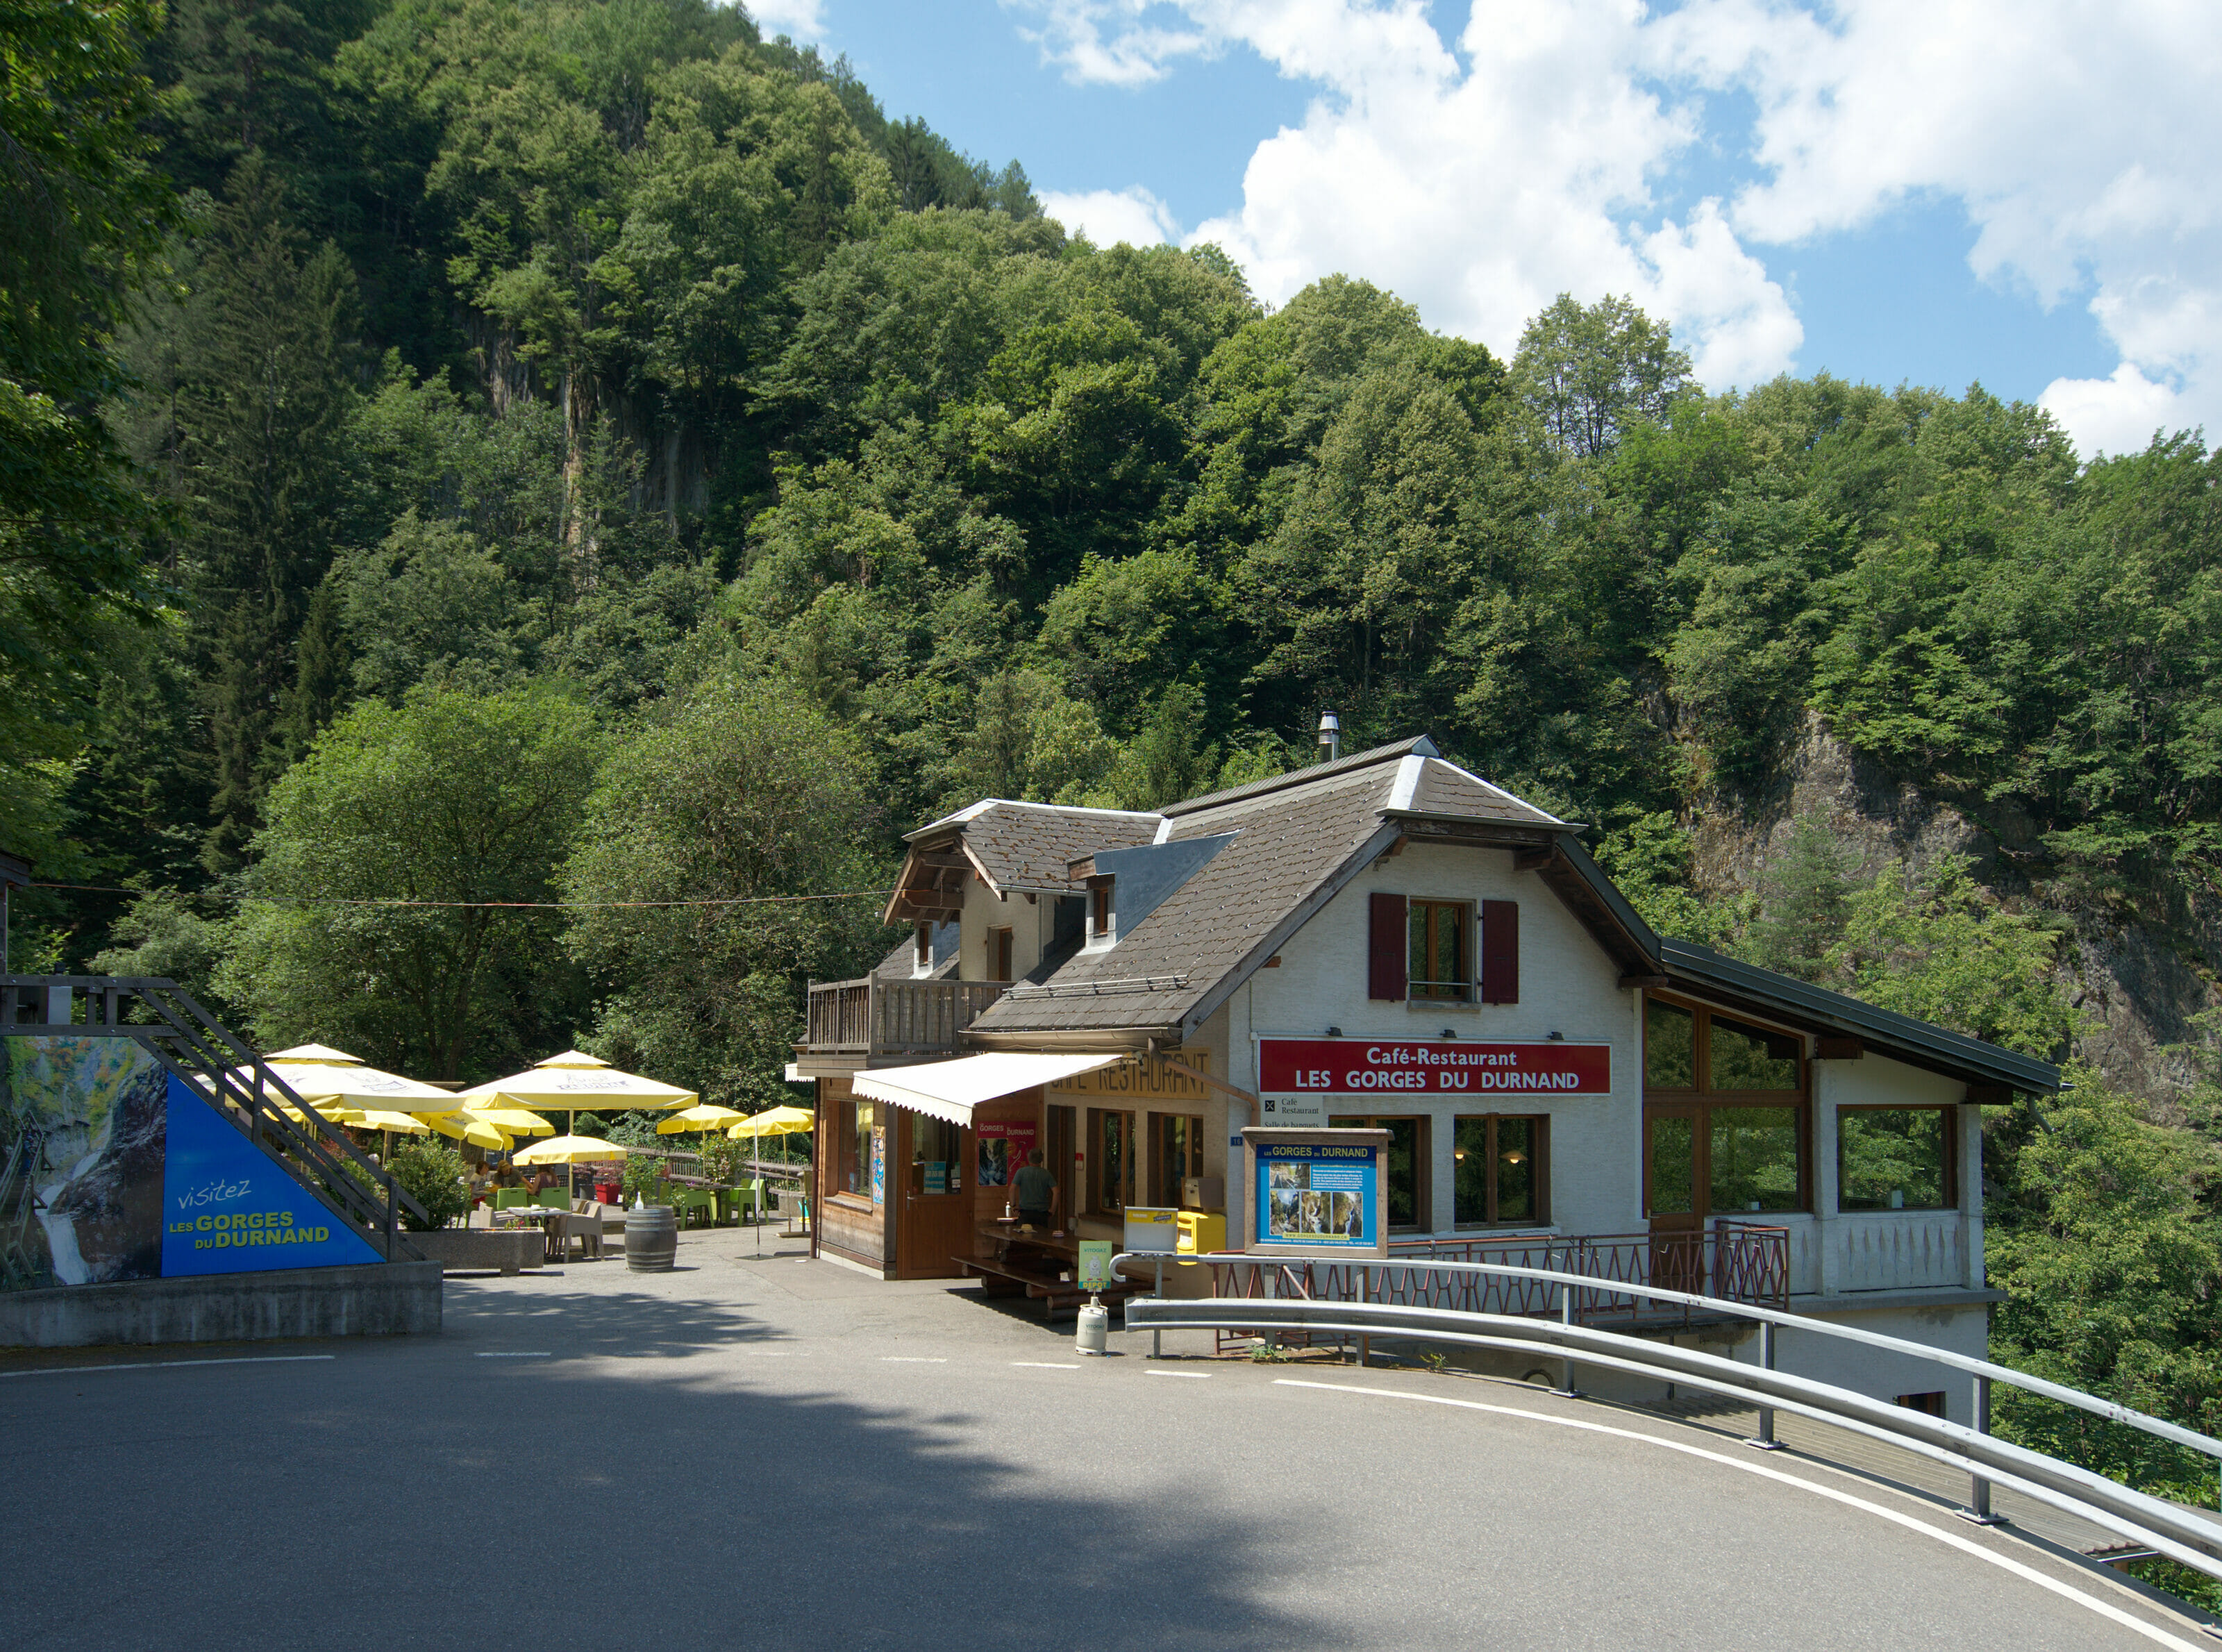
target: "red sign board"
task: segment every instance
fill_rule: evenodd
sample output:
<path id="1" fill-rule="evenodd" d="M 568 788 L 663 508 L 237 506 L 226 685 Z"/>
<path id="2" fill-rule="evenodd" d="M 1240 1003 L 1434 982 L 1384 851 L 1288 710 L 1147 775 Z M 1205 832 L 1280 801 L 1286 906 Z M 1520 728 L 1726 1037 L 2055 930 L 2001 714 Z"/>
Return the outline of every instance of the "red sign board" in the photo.
<path id="1" fill-rule="evenodd" d="M 1328 1040 L 1260 1040 L 1260 1090 L 1268 1093 L 1358 1095 L 1411 1093 L 1469 1095 L 1537 1094 L 1606 1094 L 1611 1088 L 1610 1046 L 1563 1042 L 1504 1043 L 1459 1040 L 1394 1040 L 1345 1038 Z"/>

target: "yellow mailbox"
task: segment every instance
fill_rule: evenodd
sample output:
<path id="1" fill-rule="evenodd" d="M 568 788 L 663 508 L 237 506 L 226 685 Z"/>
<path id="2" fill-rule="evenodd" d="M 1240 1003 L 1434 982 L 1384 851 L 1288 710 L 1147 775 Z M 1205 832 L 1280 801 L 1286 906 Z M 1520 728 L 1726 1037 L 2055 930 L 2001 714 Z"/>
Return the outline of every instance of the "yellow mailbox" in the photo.
<path id="1" fill-rule="evenodd" d="M 1189 1254 L 1207 1254 L 1223 1252 L 1226 1247 L 1227 1221 L 1224 1215 L 1183 1209 L 1177 1215 L 1178 1236 L 1175 1248 L 1180 1253 Z"/>

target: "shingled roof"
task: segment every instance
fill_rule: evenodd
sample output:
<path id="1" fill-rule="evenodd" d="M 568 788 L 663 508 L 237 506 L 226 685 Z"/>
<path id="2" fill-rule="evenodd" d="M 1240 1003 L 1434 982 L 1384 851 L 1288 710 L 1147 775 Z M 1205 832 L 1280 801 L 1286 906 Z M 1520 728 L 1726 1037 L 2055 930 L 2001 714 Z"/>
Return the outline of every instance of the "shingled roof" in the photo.
<path id="1" fill-rule="evenodd" d="M 1164 812 L 1161 843 L 1227 836 L 1227 845 L 1109 948 L 1081 952 L 1041 982 L 1014 988 L 972 1024 L 979 1035 L 1193 1027 L 1340 888 L 1400 835 L 1397 814 L 1462 820 L 1479 828 L 1515 825 L 1541 836 L 1568 829 L 1564 823 L 1443 760 L 1422 737 L 1172 806 Z"/>
<path id="2" fill-rule="evenodd" d="M 1857 1033 L 1901 1059 L 2014 1089 L 2056 1088 L 2057 1068 L 1855 1002 L 1654 934 L 1579 845 L 1580 826 L 1560 819 L 1449 762 L 1423 737 L 1173 805 L 1158 814 L 989 800 L 909 834 L 913 851 L 897 900 L 929 916 L 962 903 L 945 884 L 976 873 L 998 889 L 1078 894 L 1096 854 L 1211 839 L 1151 883 L 1147 914 L 1120 925 L 1114 945 L 1047 958 L 1034 977 L 1006 993 L 970 1025 L 970 1034 L 1023 1047 L 1030 1038 L 1190 1033 L 1324 905 L 1401 837 L 1512 846 L 1635 980 L 1723 995 L 1792 1021 Z"/>

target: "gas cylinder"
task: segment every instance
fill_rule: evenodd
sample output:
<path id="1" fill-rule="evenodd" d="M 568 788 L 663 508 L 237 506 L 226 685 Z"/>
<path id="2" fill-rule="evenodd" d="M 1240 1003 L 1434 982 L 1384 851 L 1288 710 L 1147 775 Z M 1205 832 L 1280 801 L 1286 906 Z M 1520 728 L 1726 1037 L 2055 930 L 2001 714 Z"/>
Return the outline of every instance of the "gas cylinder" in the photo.
<path id="1" fill-rule="evenodd" d="M 1076 1340 L 1076 1353 L 1084 1355 L 1106 1355 L 1108 1349 L 1108 1312 L 1101 1303 L 1099 1295 L 1079 1310 Z"/>

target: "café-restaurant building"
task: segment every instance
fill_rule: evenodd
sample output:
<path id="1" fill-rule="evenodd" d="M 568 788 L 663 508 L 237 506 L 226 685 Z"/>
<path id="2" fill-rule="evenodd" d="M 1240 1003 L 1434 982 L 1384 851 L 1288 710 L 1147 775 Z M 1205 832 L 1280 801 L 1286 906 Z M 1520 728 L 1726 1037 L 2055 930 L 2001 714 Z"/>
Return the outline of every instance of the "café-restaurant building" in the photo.
<path id="1" fill-rule="evenodd" d="M 1654 933 L 1581 846 L 1582 831 L 1454 764 L 1420 738 L 1146 813 L 989 800 L 915 830 L 888 914 L 913 937 L 863 980 L 815 985 L 791 1077 L 816 1081 L 819 1248 L 892 1278 L 951 1276 L 995 1252 L 1015 1170 L 1039 1147 L 1054 1179 L 1060 1228 L 1120 1242 L 1131 1209 L 1185 1209 L 1222 1217 L 1231 1247 L 1246 1230 L 1241 1133 L 1251 1126 L 1364 1128 L 1387 1133 L 1382 1194 L 1390 1251 L 1488 1257 L 1490 1246 L 1543 1236 L 1596 1255 L 1649 1253 L 1637 1276 L 1704 1288 L 1657 1259 L 1705 1253 L 1695 1238 L 1771 1246 L 1794 1310 L 1980 1355 L 1992 1301 L 1983 1269 L 1980 1109 L 2059 1084 L 2055 1066 Z M 1968 1420 L 1968 1399 L 1924 1363 L 1808 1339 L 1797 1369 Z"/>

